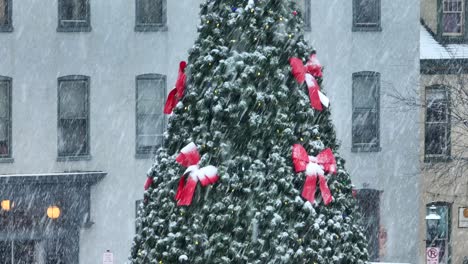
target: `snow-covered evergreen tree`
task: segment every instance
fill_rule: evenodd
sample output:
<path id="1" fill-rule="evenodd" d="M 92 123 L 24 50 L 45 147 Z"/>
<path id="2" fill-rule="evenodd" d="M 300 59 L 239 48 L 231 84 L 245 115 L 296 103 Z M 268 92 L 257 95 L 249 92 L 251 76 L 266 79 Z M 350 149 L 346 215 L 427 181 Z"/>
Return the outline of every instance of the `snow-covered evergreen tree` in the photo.
<path id="1" fill-rule="evenodd" d="M 300 58 L 305 64 L 314 51 L 304 40 L 302 19 L 295 0 L 206 0 L 201 6 L 201 23 L 199 27 L 199 36 L 190 52 L 186 69 L 187 83 L 183 96 L 176 105 L 170 118 L 164 145 L 158 152 L 149 175 L 149 182 L 141 215 L 138 221 L 140 231 L 135 237 L 131 255 L 131 263 L 325 263 L 365 263 L 367 259 L 366 242 L 356 222 L 355 208 L 350 177 L 344 168 L 344 161 L 337 153 L 338 146 L 328 107 L 321 111 L 312 108 L 309 96 L 310 77 L 301 85 L 292 73 L 292 58 Z M 203 187 L 199 181 L 190 205 L 174 198 L 190 175 L 183 175 L 189 165 L 177 158 L 185 146 L 192 142 L 196 144 L 201 157 L 199 167 L 211 165 L 217 168 L 218 180 L 208 180 L 209 184 Z M 337 173 L 318 164 L 315 158 L 310 159 L 316 169 L 296 170 L 292 157 L 293 145 L 303 147 L 309 155 L 315 156 L 330 147 L 336 157 Z M 303 189 L 307 175 L 323 170 L 334 201 L 324 201 L 319 182 L 314 182 L 317 186 L 314 204 L 304 198 Z M 321 84 L 321 74 L 314 74 L 317 81 Z M 199 172 L 198 167 L 190 167 Z M 215 173 L 207 170 L 205 174 Z"/>

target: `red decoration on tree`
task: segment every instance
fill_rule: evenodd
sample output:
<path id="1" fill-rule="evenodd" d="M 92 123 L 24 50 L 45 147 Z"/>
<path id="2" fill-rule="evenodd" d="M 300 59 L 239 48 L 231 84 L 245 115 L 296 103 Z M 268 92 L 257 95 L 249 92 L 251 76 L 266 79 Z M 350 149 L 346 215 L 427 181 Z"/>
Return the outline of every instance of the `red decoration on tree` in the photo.
<path id="1" fill-rule="evenodd" d="M 357 191 L 354 187 L 352 190 L 352 194 L 353 198 L 357 198 Z"/>
<path id="2" fill-rule="evenodd" d="M 317 110 L 322 111 L 323 109 L 322 105 L 329 107 L 329 99 L 320 91 L 320 87 L 317 82 L 316 77 L 322 77 L 322 67 L 320 63 L 316 57 L 316 54 L 312 54 L 309 58 L 308 62 L 304 65 L 301 59 L 294 57 L 289 59 L 292 70 L 292 73 L 299 84 L 303 84 L 305 80 L 308 87 L 309 93 L 310 102 L 312 107 Z"/>
<path id="3" fill-rule="evenodd" d="M 200 156 L 196 146 L 193 142 L 190 143 L 181 150 L 181 153 L 177 156 L 176 161 L 187 169 L 182 176 L 179 182 L 177 192 L 175 197 L 178 206 L 187 206 L 191 204 L 193 197 L 198 181 L 200 181 L 201 185 L 204 187 L 210 184 L 214 184 L 219 180 L 219 176 L 217 174 L 217 168 L 213 166 L 208 166 L 201 168 L 199 166 Z"/>
<path id="4" fill-rule="evenodd" d="M 179 71 L 177 80 L 175 86 L 171 91 L 168 96 L 164 109 L 164 114 L 168 114 L 172 113 L 173 109 L 182 98 L 183 97 L 186 83 L 186 78 L 185 69 L 187 65 L 186 61 L 181 61 L 179 65 Z"/>
<path id="5" fill-rule="evenodd" d="M 292 13 L 295 17 L 298 13 L 295 9 Z"/>
<path id="6" fill-rule="evenodd" d="M 151 185 L 152 185 L 153 181 L 153 177 L 152 176 L 148 176 L 150 177 L 147 177 L 147 179 L 145 183 L 144 188 L 145 191 L 148 190 Z"/>
<path id="7" fill-rule="evenodd" d="M 336 161 L 334 155 L 329 147 L 317 155 L 317 157 L 309 156 L 303 146 L 299 144 L 295 144 L 293 147 L 292 156 L 294 167 L 296 173 L 304 171 L 307 177 L 306 178 L 301 196 L 311 203 L 315 203 L 315 197 L 317 177 L 319 181 L 319 185 L 323 200 L 325 205 L 328 205 L 333 199 L 325 177 L 325 173 L 336 174 L 337 170 Z"/>

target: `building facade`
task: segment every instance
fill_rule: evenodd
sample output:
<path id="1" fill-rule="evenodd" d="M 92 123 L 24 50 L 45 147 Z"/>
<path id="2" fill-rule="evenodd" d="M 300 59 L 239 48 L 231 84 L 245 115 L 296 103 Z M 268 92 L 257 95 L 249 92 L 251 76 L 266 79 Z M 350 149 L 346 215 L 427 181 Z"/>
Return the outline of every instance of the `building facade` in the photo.
<path id="1" fill-rule="evenodd" d="M 417 90 L 419 79 L 419 1 L 404 1 L 362 0 L 344 1 L 336 0 L 326 1 L 310 0 L 311 11 L 309 39 L 317 50 L 317 54 L 324 66 L 324 88 L 331 101 L 332 116 L 341 145 L 340 154 L 346 159 L 346 166 L 358 191 L 358 199 L 363 209 L 371 261 L 397 263 L 419 263 L 419 232 L 417 227 L 421 217 L 418 211 L 420 166 L 419 161 L 418 109 L 409 109 L 398 104 L 392 95 Z"/>
<path id="2" fill-rule="evenodd" d="M 136 202 L 142 198 L 145 175 L 152 163 L 151 154 L 161 141 L 165 121 L 161 111 L 165 96 L 175 80 L 179 61 L 185 59 L 195 37 L 198 20 L 198 7 L 201 1 L 134 0 L 130 1 L 116 0 L 111 3 L 89 0 L 58 0 L 46 5 L 39 1 L 0 0 L 0 199 L 2 203 L 0 233 L 0 255 L 14 263 L 19 261 L 45 263 L 100 263 L 105 252 L 113 253 L 114 263 L 126 263 L 135 231 Z M 394 90 L 401 92 L 418 87 L 419 61 L 418 50 L 419 4 L 401 0 L 389 1 L 373 0 L 333 1 L 302 0 L 302 12 L 306 17 L 306 35 L 317 50 L 325 70 L 325 89 L 332 102 L 332 113 L 338 137 L 342 142 L 340 152 L 347 161 L 347 167 L 357 188 L 365 219 L 370 254 L 373 261 L 411 263 L 418 263 L 419 188 L 419 166 L 417 110 L 402 111 L 392 103 L 388 94 Z M 397 24 L 394 20 L 395 14 L 405 14 Z"/>
<path id="3" fill-rule="evenodd" d="M 422 170 L 421 183 L 423 188 L 420 210 L 421 214 L 427 216 L 427 220 L 422 217 L 420 225 L 420 251 L 425 252 L 430 248 L 436 248 L 439 253 L 439 263 L 468 263 L 468 244 L 466 240 L 468 233 L 468 161 L 468 154 L 466 150 L 468 139 L 468 96 L 467 92 L 468 78 L 467 63 L 468 59 L 467 0 L 427 0 L 421 2 L 421 49 L 420 57 L 421 61 L 420 104 L 422 109 L 420 119 L 422 125 L 421 158 Z M 429 216 L 437 216 L 432 221 Z"/>

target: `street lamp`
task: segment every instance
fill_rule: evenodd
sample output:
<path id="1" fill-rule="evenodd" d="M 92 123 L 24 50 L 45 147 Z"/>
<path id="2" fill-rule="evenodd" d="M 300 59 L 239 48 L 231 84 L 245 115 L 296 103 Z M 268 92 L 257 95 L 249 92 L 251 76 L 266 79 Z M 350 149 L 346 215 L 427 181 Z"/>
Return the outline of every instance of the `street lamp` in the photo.
<path id="1" fill-rule="evenodd" d="M 437 235 L 437 228 L 439 224 L 441 217 L 441 216 L 437 214 L 436 210 L 437 210 L 436 206 L 433 205 L 429 207 L 429 213 L 425 218 L 427 223 L 427 227 L 429 232 L 430 237 L 429 241 L 433 241 L 433 240 Z"/>
<path id="2" fill-rule="evenodd" d="M 8 212 L 8 211 L 12 210 L 11 209 L 14 205 L 11 200 L 2 200 L 0 204 L 1 204 L 1 209 Z"/>
<path id="3" fill-rule="evenodd" d="M 59 218 L 61 212 L 59 207 L 54 205 L 53 206 L 49 206 L 47 209 L 47 215 L 49 218 L 54 220 Z"/>

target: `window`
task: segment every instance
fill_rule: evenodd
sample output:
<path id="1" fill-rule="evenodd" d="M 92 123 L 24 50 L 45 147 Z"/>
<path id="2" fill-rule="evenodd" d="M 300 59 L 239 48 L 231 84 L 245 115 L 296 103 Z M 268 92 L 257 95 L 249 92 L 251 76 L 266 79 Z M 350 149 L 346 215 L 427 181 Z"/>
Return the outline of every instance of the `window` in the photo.
<path id="1" fill-rule="evenodd" d="M 380 128 L 380 120 L 379 116 L 380 108 L 380 74 L 375 72 L 359 72 L 353 74 L 353 93 L 352 97 L 353 102 L 352 125 L 352 151 L 380 151 Z"/>
<path id="2" fill-rule="evenodd" d="M 58 5 L 58 16 L 59 20 L 58 25 L 58 32 L 87 32 L 91 30 L 90 21 L 90 5 L 89 0 L 59 0 Z"/>
<path id="3" fill-rule="evenodd" d="M 358 205 L 362 218 L 364 230 L 364 233 L 368 241 L 369 260 L 379 262 L 379 245 L 380 223 L 380 201 L 381 191 L 373 189 L 360 189 L 357 193 L 357 197 Z"/>
<path id="4" fill-rule="evenodd" d="M 425 136 L 425 161 L 441 161 L 449 159 L 450 155 L 450 122 L 449 117 L 450 111 L 449 107 L 447 90 L 440 86 L 433 86 L 426 89 L 426 113 Z"/>
<path id="5" fill-rule="evenodd" d="M 459 36 L 463 35 L 464 27 L 464 20 L 465 22 L 464 15 L 465 15 L 464 8 L 464 0 L 443 0 L 442 7 L 442 27 L 444 36 Z"/>
<path id="6" fill-rule="evenodd" d="M 163 31 L 167 30 L 166 19 L 166 0 L 136 0 L 136 22 L 135 31 Z"/>
<path id="7" fill-rule="evenodd" d="M 304 30 L 307 31 L 311 31 L 311 9 L 312 9 L 310 0 L 302 0 L 298 2 L 301 7 L 302 11 L 302 17 L 304 20 Z"/>
<path id="8" fill-rule="evenodd" d="M 444 202 L 437 202 L 435 203 L 431 203 L 426 205 L 426 215 L 430 215 L 430 206 L 435 206 L 436 210 L 434 212 L 442 218 L 437 222 L 432 223 L 426 222 L 426 247 L 437 247 L 440 249 L 439 254 L 439 264 L 446 264 L 451 263 L 451 235 L 450 237 L 451 229 L 451 204 Z"/>
<path id="9" fill-rule="evenodd" d="M 380 0 L 353 0 L 353 31 L 381 31 L 381 19 L 380 15 L 381 11 L 380 12 L 381 7 Z"/>
<path id="10" fill-rule="evenodd" d="M 58 152 L 59 160 L 64 160 L 85 159 L 89 158 L 89 77 L 83 76 L 66 76 L 58 79 Z"/>
<path id="11" fill-rule="evenodd" d="M 165 125 L 165 119 L 163 113 L 166 96 L 166 77 L 158 74 L 145 74 L 136 77 L 136 99 L 136 153 L 138 158 L 139 154 L 143 158 L 154 153 L 162 143 L 163 139 L 163 133 Z"/>
<path id="12" fill-rule="evenodd" d="M 11 105 L 11 87 L 12 79 L 7 77 L 0 76 L 0 162 L 5 161 L 11 161 L 12 154 L 11 151 Z"/>
<path id="13" fill-rule="evenodd" d="M 10 32 L 13 30 L 12 23 L 12 5 L 11 0 L 0 0 L 0 32 Z"/>

